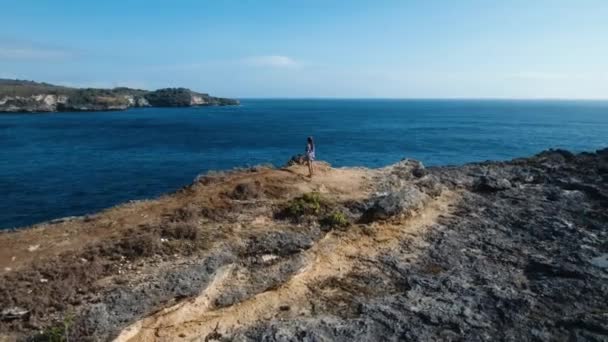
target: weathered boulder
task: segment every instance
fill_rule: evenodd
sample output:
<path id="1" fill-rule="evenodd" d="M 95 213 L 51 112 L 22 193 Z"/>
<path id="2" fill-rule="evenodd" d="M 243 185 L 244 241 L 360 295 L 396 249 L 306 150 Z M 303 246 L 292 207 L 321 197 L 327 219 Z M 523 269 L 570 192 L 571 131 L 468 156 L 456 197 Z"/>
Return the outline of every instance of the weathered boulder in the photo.
<path id="1" fill-rule="evenodd" d="M 295 165 L 302 165 L 306 164 L 306 159 L 304 155 L 302 154 L 297 154 L 293 156 L 292 156 L 288 162 L 286 163 L 286 167 L 292 166 Z"/>
<path id="2" fill-rule="evenodd" d="M 430 174 L 421 178 L 415 182 L 415 185 L 424 193 L 431 197 L 438 197 L 443 191 L 444 187 L 436 176 Z"/>
<path id="3" fill-rule="evenodd" d="M 411 159 L 403 159 L 398 163 L 391 166 L 391 173 L 399 178 L 407 180 L 415 178 L 420 178 L 424 176 L 428 173 L 423 164 L 419 161 Z"/>
<path id="4" fill-rule="evenodd" d="M 486 175 L 480 177 L 474 182 L 473 187 L 475 191 L 480 192 L 495 192 L 505 190 L 511 188 L 511 183 L 507 179 L 495 176 L 490 175 Z"/>
<path id="5" fill-rule="evenodd" d="M 394 192 L 378 197 L 368 209 L 363 213 L 361 220 L 363 222 L 370 222 L 378 220 L 385 220 L 395 216 L 406 215 L 410 215 L 413 211 L 422 207 L 428 198 L 429 197 L 415 187 L 411 186 L 412 187 L 406 187 Z"/>
<path id="6" fill-rule="evenodd" d="M 566 161 L 571 161 L 575 159 L 575 155 L 569 151 L 561 149 L 549 149 L 538 154 L 536 157 L 542 160 L 559 163 L 562 163 Z"/>

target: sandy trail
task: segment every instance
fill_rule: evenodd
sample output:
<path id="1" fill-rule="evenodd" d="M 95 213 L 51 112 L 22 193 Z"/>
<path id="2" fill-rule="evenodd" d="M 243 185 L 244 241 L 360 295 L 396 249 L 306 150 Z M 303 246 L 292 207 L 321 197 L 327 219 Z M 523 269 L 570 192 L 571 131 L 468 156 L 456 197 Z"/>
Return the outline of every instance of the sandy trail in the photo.
<path id="1" fill-rule="evenodd" d="M 214 333 L 224 334 L 238 328 L 250 326 L 262 321 L 278 317 L 286 319 L 311 316 L 314 309 L 308 298 L 313 295 L 310 290 L 316 284 L 328 279 L 346 277 L 355 267 L 359 269 L 367 267 L 359 260 L 373 258 L 383 252 L 395 248 L 404 237 L 416 237 L 435 223 L 438 217 L 449 212 L 449 205 L 455 201 L 457 195 L 447 192 L 431 201 L 426 207 L 407 219 L 396 222 L 378 224 L 376 228 L 377 232 L 372 236 L 362 233 L 361 229 L 353 228 L 345 233 L 331 232 L 305 252 L 305 266 L 299 272 L 277 289 L 261 293 L 229 307 L 214 309 L 211 304 L 215 296 L 228 287 L 240 286 L 242 282 L 237 273 L 231 272 L 232 265 L 217 272 L 214 280 L 201 295 L 168 308 L 137 322 L 124 330 L 115 341 L 147 341 L 202 340 Z"/>

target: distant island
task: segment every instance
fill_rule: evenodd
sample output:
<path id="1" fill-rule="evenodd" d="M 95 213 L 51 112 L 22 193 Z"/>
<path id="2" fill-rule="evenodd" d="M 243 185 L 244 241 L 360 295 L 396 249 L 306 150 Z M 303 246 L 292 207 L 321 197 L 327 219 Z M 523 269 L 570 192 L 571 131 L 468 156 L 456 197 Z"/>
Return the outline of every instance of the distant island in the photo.
<path id="1" fill-rule="evenodd" d="M 111 89 L 89 88 L 74 88 L 30 81 L 5 79 L 0 79 L 0 113 L 23 113 L 69 111 L 102 111 L 123 110 L 136 107 L 181 107 L 238 105 L 239 101 L 234 99 L 215 97 L 205 93 L 199 93 L 186 88 L 166 88 L 153 91 L 120 87 Z"/>

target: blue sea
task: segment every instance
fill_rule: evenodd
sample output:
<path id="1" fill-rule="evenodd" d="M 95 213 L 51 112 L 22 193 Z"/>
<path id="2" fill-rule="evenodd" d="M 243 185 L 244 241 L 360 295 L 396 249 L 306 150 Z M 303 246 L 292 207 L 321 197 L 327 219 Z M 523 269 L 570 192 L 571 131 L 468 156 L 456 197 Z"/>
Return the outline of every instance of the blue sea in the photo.
<path id="1" fill-rule="evenodd" d="M 243 100 L 239 107 L 163 108 L 132 109 L 124 112 L 69 113 L 0 115 L 0 228 L 17 227 L 61 217 L 91 213 L 130 200 L 151 198 L 189 184 L 198 174 L 211 170 L 265 164 L 283 165 L 292 155 L 303 152 L 307 135 L 315 136 L 317 158 L 338 166 L 360 166 L 377 167 L 393 163 L 407 157 L 420 160 L 426 165 L 454 165 L 487 160 L 501 160 L 530 155 L 549 148 L 563 148 L 575 151 L 591 151 L 608 146 L 608 101 L 515 101 L 481 100 Z"/>

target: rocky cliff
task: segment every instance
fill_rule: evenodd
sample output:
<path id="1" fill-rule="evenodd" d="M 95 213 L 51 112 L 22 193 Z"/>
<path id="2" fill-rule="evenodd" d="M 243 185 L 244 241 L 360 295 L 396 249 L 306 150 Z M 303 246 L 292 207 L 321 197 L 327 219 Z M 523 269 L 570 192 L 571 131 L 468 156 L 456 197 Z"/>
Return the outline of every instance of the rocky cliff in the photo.
<path id="1" fill-rule="evenodd" d="M 50 85 L 51 84 L 14 80 L 0 80 L 0 112 L 44 112 L 67 111 L 95 111 L 124 110 L 134 107 L 180 107 L 222 105 L 239 105 L 239 100 L 214 97 L 182 88 L 170 88 L 153 91 L 125 88 L 103 89 L 80 89 Z"/>
<path id="2" fill-rule="evenodd" d="M 426 169 L 421 163 L 409 159 L 381 169 L 333 168 L 319 162 L 313 179 L 305 178 L 306 167 L 297 164 L 281 169 L 263 167 L 201 176 L 190 186 L 156 200 L 130 203 L 97 214 L 0 234 L 0 339 L 69 337 L 73 341 L 117 340 L 122 341 L 469 341 L 607 341 L 608 332 L 608 148 L 594 153 L 573 154 L 566 151 L 547 151 L 529 158 Z"/>

